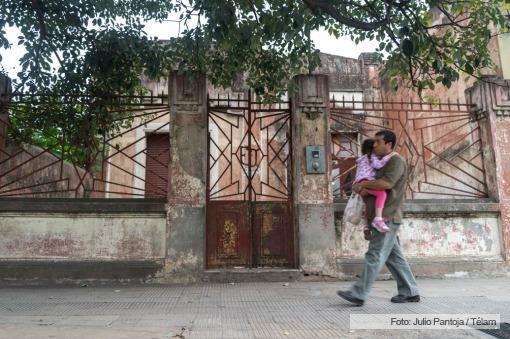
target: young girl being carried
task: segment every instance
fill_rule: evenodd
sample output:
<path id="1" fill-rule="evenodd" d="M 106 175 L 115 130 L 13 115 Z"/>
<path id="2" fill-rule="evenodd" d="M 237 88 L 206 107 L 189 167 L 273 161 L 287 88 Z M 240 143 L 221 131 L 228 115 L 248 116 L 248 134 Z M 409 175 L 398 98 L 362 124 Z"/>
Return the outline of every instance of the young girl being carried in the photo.
<path id="1" fill-rule="evenodd" d="M 365 139 L 362 145 L 362 153 L 363 155 L 356 160 L 357 164 L 357 169 L 354 183 L 358 183 L 364 181 L 368 181 L 375 180 L 376 172 L 379 169 L 385 166 L 390 159 L 394 154 L 393 152 L 380 159 L 373 153 L 373 148 L 375 141 L 372 139 Z M 387 195 L 385 190 L 364 189 L 361 193 L 361 196 L 365 199 L 367 193 L 375 197 L 375 217 L 371 224 L 375 228 L 380 232 L 385 233 L 390 230 L 382 216 L 383 209 L 386 201 Z"/>

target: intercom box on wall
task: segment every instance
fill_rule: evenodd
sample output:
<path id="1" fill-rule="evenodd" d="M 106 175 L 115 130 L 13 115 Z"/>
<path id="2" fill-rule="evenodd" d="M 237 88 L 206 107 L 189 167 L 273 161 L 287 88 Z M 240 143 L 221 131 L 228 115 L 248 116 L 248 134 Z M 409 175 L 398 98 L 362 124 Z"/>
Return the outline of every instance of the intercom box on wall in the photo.
<path id="1" fill-rule="evenodd" d="M 306 169 L 308 174 L 321 174 L 325 173 L 326 168 L 325 155 L 325 147 L 322 145 L 318 145 L 314 146 L 306 146 Z"/>

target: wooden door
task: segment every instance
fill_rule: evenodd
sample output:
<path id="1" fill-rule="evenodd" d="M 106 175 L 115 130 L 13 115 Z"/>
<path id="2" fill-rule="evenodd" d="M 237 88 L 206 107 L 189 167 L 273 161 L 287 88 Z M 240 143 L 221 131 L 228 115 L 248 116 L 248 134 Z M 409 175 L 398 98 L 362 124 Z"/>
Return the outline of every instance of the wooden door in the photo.
<path id="1" fill-rule="evenodd" d="M 155 133 L 147 135 L 146 161 L 145 176 L 145 196 L 150 198 L 167 197 L 168 187 L 169 165 L 169 133 Z"/>

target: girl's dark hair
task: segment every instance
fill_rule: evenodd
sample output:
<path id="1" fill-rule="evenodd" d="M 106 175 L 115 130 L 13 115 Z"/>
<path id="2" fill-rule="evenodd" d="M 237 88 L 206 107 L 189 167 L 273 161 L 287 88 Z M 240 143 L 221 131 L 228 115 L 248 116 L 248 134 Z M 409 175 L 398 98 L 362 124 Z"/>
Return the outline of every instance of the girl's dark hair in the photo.
<path id="1" fill-rule="evenodd" d="M 361 150 L 363 155 L 369 155 L 372 153 L 375 141 L 374 139 L 370 139 L 370 138 L 363 141 Z"/>

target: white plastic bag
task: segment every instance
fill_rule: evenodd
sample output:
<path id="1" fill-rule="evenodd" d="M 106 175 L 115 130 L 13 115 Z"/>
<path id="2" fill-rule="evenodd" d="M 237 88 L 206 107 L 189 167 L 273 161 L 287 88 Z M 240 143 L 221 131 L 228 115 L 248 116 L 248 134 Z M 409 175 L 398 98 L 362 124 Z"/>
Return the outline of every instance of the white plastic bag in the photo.
<path id="1" fill-rule="evenodd" d="M 343 216 L 343 223 L 349 223 L 355 225 L 359 225 L 362 219 L 364 203 L 360 195 L 353 192 L 350 197 L 345 208 Z"/>

